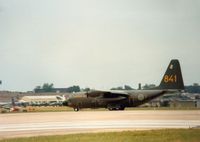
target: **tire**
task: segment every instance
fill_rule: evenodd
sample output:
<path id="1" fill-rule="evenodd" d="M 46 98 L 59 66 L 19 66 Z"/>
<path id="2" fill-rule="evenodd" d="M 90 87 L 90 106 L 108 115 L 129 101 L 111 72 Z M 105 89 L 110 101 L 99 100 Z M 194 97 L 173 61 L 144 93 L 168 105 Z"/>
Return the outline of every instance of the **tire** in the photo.
<path id="1" fill-rule="evenodd" d="M 108 108 L 109 112 L 110 111 L 114 110 L 112 108 Z"/>
<path id="2" fill-rule="evenodd" d="M 124 110 L 126 108 L 124 107 L 120 107 L 119 110 Z"/>
<path id="3" fill-rule="evenodd" d="M 79 110 L 78 106 L 77 108 L 74 108 L 74 111 L 78 112 Z"/>

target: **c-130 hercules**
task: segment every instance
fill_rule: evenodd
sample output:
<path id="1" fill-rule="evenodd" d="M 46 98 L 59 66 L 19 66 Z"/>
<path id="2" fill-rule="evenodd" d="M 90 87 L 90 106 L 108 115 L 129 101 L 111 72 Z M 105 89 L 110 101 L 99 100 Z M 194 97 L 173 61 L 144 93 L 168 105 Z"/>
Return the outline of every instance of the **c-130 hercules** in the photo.
<path id="1" fill-rule="evenodd" d="M 67 105 L 75 109 L 74 110 L 74 111 L 78 111 L 82 108 L 107 108 L 110 110 L 124 110 L 126 106 L 127 107 L 135 107 L 145 103 L 153 99 L 162 95 L 171 93 L 175 93 L 179 91 L 184 90 L 184 85 L 180 66 L 179 61 L 176 59 L 172 59 L 163 77 L 159 86 L 153 89 L 149 90 L 128 90 L 118 91 L 114 90 L 106 91 L 97 91 L 97 90 L 76 94 L 72 97 L 67 100 Z"/>

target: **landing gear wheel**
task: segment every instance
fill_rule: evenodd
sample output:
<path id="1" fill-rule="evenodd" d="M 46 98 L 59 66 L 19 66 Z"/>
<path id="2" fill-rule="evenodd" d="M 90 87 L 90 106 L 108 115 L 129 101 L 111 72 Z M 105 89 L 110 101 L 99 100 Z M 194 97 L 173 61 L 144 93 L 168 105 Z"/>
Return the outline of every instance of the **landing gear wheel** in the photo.
<path id="1" fill-rule="evenodd" d="M 126 108 L 124 107 L 120 107 L 119 110 L 124 110 Z"/>
<path id="2" fill-rule="evenodd" d="M 108 108 L 109 112 L 110 111 L 114 110 L 112 108 Z"/>
<path id="3" fill-rule="evenodd" d="M 79 108 L 78 107 L 73 109 L 75 110 L 73 111 L 77 111 L 75 112 L 79 111 Z"/>

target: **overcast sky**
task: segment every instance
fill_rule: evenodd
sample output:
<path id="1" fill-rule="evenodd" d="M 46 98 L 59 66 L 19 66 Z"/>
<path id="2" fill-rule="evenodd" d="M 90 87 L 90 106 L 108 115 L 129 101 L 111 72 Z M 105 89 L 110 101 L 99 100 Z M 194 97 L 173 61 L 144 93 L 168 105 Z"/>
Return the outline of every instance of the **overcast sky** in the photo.
<path id="1" fill-rule="evenodd" d="M 32 90 L 36 86 L 45 83 L 54 83 L 54 87 L 67 87 L 73 85 L 79 85 L 82 87 L 89 87 L 97 89 L 107 89 L 126 84 L 136 88 L 138 83 L 152 83 L 159 85 L 162 77 L 171 59 L 175 58 L 180 60 L 184 81 L 186 85 L 196 82 L 200 83 L 200 0 L 0 0 L 0 79 L 2 83 L 0 90 L 10 90 L 25 91 Z"/>

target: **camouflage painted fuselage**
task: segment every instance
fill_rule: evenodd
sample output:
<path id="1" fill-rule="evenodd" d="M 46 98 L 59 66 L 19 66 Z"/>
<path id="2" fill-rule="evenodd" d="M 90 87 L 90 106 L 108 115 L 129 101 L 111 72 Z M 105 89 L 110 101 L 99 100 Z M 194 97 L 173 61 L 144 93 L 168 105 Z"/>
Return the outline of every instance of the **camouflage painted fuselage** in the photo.
<path id="1" fill-rule="evenodd" d="M 128 107 L 135 107 L 145 103 L 157 97 L 166 93 L 166 91 L 160 90 L 135 90 L 133 91 L 123 91 L 127 94 L 122 95 L 118 95 L 118 93 L 107 94 L 103 92 L 87 93 L 81 93 L 74 95 L 74 97 L 68 99 L 68 106 L 75 108 L 103 108 L 101 107 L 108 108 L 114 108 L 118 109 Z"/>

